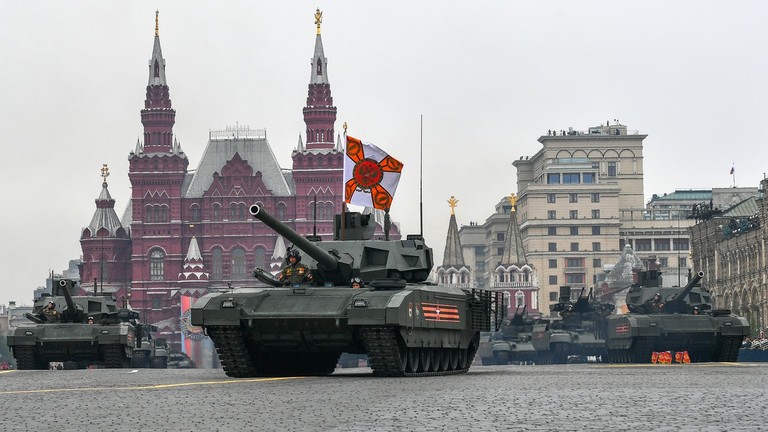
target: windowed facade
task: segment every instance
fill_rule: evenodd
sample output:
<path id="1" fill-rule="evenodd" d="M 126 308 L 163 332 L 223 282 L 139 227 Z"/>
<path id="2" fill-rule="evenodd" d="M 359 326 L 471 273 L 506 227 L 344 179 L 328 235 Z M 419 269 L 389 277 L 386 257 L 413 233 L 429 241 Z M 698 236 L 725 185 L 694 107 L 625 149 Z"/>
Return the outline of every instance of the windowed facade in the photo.
<path id="1" fill-rule="evenodd" d="M 553 226 L 549 226 L 548 228 L 547 226 L 547 234 L 551 236 L 553 236 L 557 235 L 557 227 Z"/>
<path id="2" fill-rule="evenodd" d="M 550 292 L 549 295 L 549 301 L 552 302 L 557 302 L 558 298 L 557 300 L 558 293 L 556 292 Z M 550 285 L 557 285 L 556 280 L 556 278 L 554 283 L 550 283 Z"/>
<path id="3" fill-rule="evenodd" d="M 567 283 L 570 284 L 584 284 L 585 280 L 585 275 L 582 273 L 576 273 L 574 274 L 568 274 L 566 278 Z"/>
<path id="4" fill-rule="evenodd" d="M 689 239 L 673 239 L 673 250 L 689 250 Z"/>
<path id="5" fill-rule="evenodd" d="M 591 193 L 591 202 L 596 203 L 600 202 L 600 194 L 598 193 Z"/>
<path id="6" fill-rule="evenodd" d="M 150 252 L 150 280 L 155 281 L 160 281 L 164 280 L 164 263 L 165 253 L 159 249 L 155 249 Z"/>
<path id="7" fill-rule="evenodd" d="M 557 279 L 557 275 L 550 275 L 548 279 L 549 279 L 549 285 L 556 285 L 558 284 Z M 552 293 L 550 294 L 555 294 L 555 300 L 557 300 L 557 293 Z"/>
<path id="8" fill-rule="evenodd" d="M 598 209 L 594 209 L 591 211 L 591 215 L 592 219 L 599 219 L 600 217 L 600 210 Z"/>
<path id="9" fill-rule="evenodd" d="M 667 268 L 669 263 L 668 262 L 668 258 L 664 257 L 660 257 L 662 258 L 659 258 L 659 263 L 662 268 Z"/>
<path id="10" fill-rule="evenodd" d="M 570 228 L 570 235 L 574 236 L 579 234 L 579 230 L 578 226 L 573 226 L 571 227 Z"/>
<path id="11" fill-rule="evenodd" d="M 222 254 L 222 250 L 218 248 L 212 250 L 212 261 L 211 270 L 212 268 L 211 277 L 212 280 L 223 280 Z"/>
<path id="12" fill-rule="evenodd" d="M 246 270 L 246 255 L 245 251 L 241 248 L 236 248 L 232 250 L 232 279 L 244 279 L 248 277 Z"/>
<path id="13" fill-rule="evenodd" d="M 548 210 L 547 213 L 548 219 L 556 219 L 556 211 L 554 210 Z"/>
<path id="14" fill-rule="evenodd" d="M 582 179 L 584 184 L 592 184 L 596 182 L 596 177 L 594 173 L 582 173 Z"/>
<path id="15" fill-rule="evenodd" d="M 678 267 L 683 268 L 687 268 L 687 258 L 685 257 L 680 257 L 678 260 Z"/>
<path id="16" fill-rule="evenodd" d="M 555 242 L 552 242 L 548 243 L 548 251 L 551 252 L 556 252 L 557 250 L 557 245 Z"/>
<path id="17" fill-rule="evenodd" d="M 636 239 L 635 241 L 634 250 L 637 252 L 647 252 L 652 251 L 651 240 L 649 239 Z"/>
<path id="18" fill-rule="evenodd" d="M 550 259 L 548 260 L 549 268 L 557 268 L 557 259 Z"/>
<path id="19" fill-rule="evenodd" d="M 499 233 L 496 233 L 496 240 L 499 241 L 504 241 L 505 239 L 505 233 L 501 232 L 497 232 Z"/>
<path id="20" fill-rule="evenodd" d="M 670 243 L 669 239 L 655 239 L 654 242 L 654 250 L 657 251 L 669 251 L 670 249 Z"/>
<path id="21" fill-rule="evenodd" d="M 578 201 L 578 194 L 574 193 L 570 193 L 569 196 L 569 203 L 577 203 Z"/>
<path id="22" fill-rule="evenodd" d="M 547 203 L 556 203 L 556 194 L 554 193 L 547 193 Z"/>
<path id="23" fill-rule="evenodd" d="M 570 251 L 579 251 L 579 243 L 577 242 L 574 242 L 570 243 Z"/>
<path id="24" fill-rule="evenodd" d="M 601 251 L 601 243 L 599 242 L 593 242 L 592 245 L 592 251 Z"/>
<path id="25" fill-rule="evenodd" d="M 578 173 L 564 173 L 562 179 L 563 177 L 563 184 L 579 184 L 580 182 L 580 174 Z"/>
<path id="26" fill-rule="evenodd" d="M 570 219 L 578 219 L 578 210 L 571 210 L 570 209 L 569 214 Z"/>
<path id="27" fill-rule="evenodd" d="M 609 177 L 615 177 L 617 174 L 617 166 L 616 162 L 608 162 L 607 167 L 607 173 Z"/>
<path id="28" fill-rule="evenodd" d="M 601 259 L 597 258 L 592 260 L 592 267 L 595 268 L 601 268 L 602 266 Z"/>
<path id="29" fill-rule="evenodd" d="M 551 173 L 547 174 L 547 184 L 560 184 L 560 174 L 558 173 Z"/>
<path id="30" fill-rule="evenodd" d="M 574 268 L 583 267 L 584 265 L 584 258 L 566 258 L 566 268 Z"/>

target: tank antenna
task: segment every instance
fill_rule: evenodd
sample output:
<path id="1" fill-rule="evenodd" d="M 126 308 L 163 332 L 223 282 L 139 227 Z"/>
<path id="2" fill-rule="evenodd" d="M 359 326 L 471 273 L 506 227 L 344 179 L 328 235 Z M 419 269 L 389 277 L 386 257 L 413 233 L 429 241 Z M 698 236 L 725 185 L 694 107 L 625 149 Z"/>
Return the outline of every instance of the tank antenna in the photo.
<path id="1" fill-rule="evenodd" d="M 313 216 L 313 238 L 317 238 L 317 225 L 316 227 L 317 219 L 317 196 L 315 193 L 314 197 Z"/>
<path id="2" fill-rule="evenodd" d="M 424 232 L 423 231 L 423 114 L 420 114 L 420 165 L 419 180 L 420 192 L 419 196 L 420 218 L 420 235 L 423 239 Z"/>

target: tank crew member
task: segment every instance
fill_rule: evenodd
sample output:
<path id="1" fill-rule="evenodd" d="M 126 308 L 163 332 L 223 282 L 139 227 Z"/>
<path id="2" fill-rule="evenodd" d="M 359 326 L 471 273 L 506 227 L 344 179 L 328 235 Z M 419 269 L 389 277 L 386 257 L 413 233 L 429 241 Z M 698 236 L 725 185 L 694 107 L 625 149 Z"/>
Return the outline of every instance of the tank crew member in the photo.
<path id="1" fill-rule="evenodd" d="M 693 309 L 692 314 L 695 315 L 699 315 L 700 313 L 700 309 L 697 307 L 693 307 Z"/>
<path id="2" fill-rule="evenodd" d="M 47 305 L 42 309 L 38 315 L 42 320 L 50 322 L 55 322 L 59 321 L 60 317 L 60 313 L 55 309 L 55 304 L 53 301 L 49 301 Z"/>
<path id="3" fill-rule="evenodd" d="M 300 263 L 301 259 L 300 252 L 296 249 L 291 249 L 288 253 L 287 260 L 288 258 L 288 263 L 282 270 L 278 278 L 279 280 L 284 286 L 298 283 L 313 282 L 313 277 L 308 267 Z"/>
<path id="4" fill-rule="evenodd" d="M 94 324 L 94 318 L 91 316 L 90 315 L 87 319 L 87 324 Z"/>
<path id="5" fill-rule="evenodd" d="M 365 285 L 364 284 L 361 278 L 357 277 L 355 277 L 351 279 L 350 283 L 350 287 L 353 288 L 361 288 Z"/>
<path id="6" fill-rule="evenodd" d="M 647 306 L 648 313 L 661 313 L 663 309 L 664 305 L 662 301 L 661 293 L 656 292 L 653 297 L 646 302 Z"/>

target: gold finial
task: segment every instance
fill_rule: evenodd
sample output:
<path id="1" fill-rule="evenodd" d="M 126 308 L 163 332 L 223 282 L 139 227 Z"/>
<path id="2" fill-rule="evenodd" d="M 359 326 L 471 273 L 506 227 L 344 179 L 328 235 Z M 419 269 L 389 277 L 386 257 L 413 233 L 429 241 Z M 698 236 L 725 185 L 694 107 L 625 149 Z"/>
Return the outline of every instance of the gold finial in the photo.
<path id="1" fill-rule="evenodd" d="M 322 12 L 321 12 L 318 7 L 315 14 L 314 13 L 315 22 L 317 29 L 317 35 L 321 34 Z"/>
<path id="2" fill-rule="evenodd" d="M 158 37 L 159 35 L 159 10 L 156 10 L 155 25 L 155 37 Z"/>
<path id="3" fill-rule="evenodd" d="M 511 212 L 515 212 L 516 211 L 516 207 L 517 197 L 515 193 L 512 193 L 508 198 L 510 203 L 512 207 Z"/>
<path id="4" fill-rule="evenodd" d="M 106 183 L 106 178 L 110 175 L 109 171 L 108 164 L 103 164 L 101 170 L 101 177 L 103 178 L 103 182 Z"/>
<path id="5" fill-rule="evenodd" d="M 343 127 L 345 135 L 347 134 L 347 130 L 348 126 L 347 122 L 344 122 L 343 125 Z"/>
<path id="6" fill-rule="evenodd" d="M 451 196 L 449 200 L 447 200 L 451 209 L 451 215 L 454 215 L 455 213 L 454 209 L 459 201 L 453 196 Z"/>

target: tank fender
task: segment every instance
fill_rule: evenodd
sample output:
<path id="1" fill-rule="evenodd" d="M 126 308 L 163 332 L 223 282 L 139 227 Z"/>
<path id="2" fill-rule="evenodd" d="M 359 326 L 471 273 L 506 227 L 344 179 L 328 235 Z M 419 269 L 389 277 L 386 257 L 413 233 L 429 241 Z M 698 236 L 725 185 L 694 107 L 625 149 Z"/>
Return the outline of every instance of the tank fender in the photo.
<path id="1" fill-rule="evenodd" d="M 494 343 L 492 348 L 492 352 L 496 353 L 497 352 L 510 352 L 515 349 L 515 345 L 516 344 L 504 341 L 502 342 L 498 342 Z"/>
<path id="2" fill-rule="evenodd" d="M 571 334 L 566 332 L 551 332 L 549 339 L 549 344 L 558 343 L 572 343 L 573 339 Z"/>
<path id="3" fill-rule="evenodd" d="M 718 322 L 718 327 L 719 333 L 723 336 L 748 336 L 751 330 L 747 318 L 733 315 L 729 317 L 718 317 L 714 319 Z"/>

